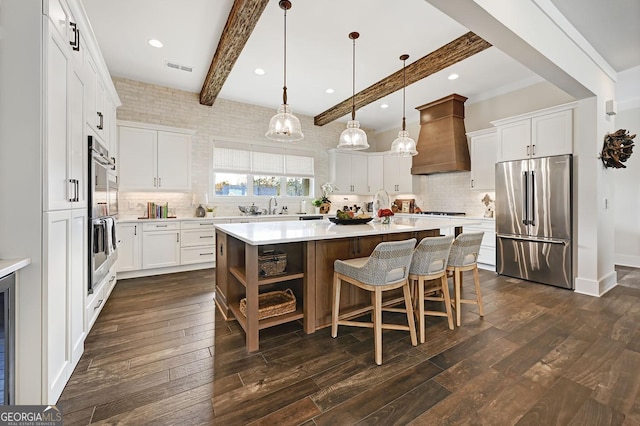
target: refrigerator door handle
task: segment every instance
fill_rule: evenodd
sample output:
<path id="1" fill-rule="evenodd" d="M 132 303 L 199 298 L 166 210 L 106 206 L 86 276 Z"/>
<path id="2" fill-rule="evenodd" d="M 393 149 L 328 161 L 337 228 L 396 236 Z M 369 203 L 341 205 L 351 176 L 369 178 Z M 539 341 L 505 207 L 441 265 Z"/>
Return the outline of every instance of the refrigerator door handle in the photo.
<path id="1" fill-rule="evenodd" d="M 529 198 L 529 203 L 530 211 L 528 215 L 529 219 L 529 225 L 535 226 L 536 215 L 535 200 L 535 196 L 536 192 L 535 187 L 535 171 L 530 171 L 530 183 Z"/>
<path id="2" fill-rule="evenodd" d="M 551 239 L 538 239 L 527 237 L 522 237 L 500 234 L 495 235 L 499 238 L 504 239 L 521 241 L 530 242 L 544 243 L 564 245 L 566 246 L 569 242 L 569 240 Z"/>
<path id="3" fill-rule="evenodd" d="M 527 226 L 528 222 L 528 172 L 524 171 L 522 175 L 522 186 L 523 190 L 522 199 L 522 223 Z"/>

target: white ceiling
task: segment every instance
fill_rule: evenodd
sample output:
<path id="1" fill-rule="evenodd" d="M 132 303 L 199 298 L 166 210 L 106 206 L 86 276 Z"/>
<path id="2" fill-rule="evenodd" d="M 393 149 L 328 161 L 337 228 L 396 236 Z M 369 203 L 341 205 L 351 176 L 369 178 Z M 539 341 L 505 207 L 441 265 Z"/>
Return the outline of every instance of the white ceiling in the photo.
<path id="1" fill-rule="evenodd" d="M 423 0 L 390 1 L 386 0 L 292 0 L 293 7 L 287 12 L 287 75 L 288 101 L 295 114 L 313 116 L 352 96 L 352 43 L 347 34 L 357 30 L 361 36 L 356 42 L 356 92 L 401 69 L 400 54 L 410 54 L 409 64 L 463 34 L 468 30 Z M 84 4 L 111 75 L 199 93 L 233 0 L 84 0 Z M 469 98 L 470 103 L 541 81 L 538 76 L 493 46 L 485 51 L 406 88 L 407 122 L 416 122 L 419 116 L 414 108 L 452 93 L 458 93 Z M 220 98 L 276 108 L 281 103 L 283 76 L 283 13 L 276 0 L 271 0 L 223 87 Z M 617 72 L 640 64 L 640 27 L 636 24 L 640 13 L 640 2 L 633 0 L 551 0 Z M 363 127 L 380 131 L 400 126 L 402 114 L 402 94 L 400 90 L 357 111 L 357 118 Z M 193 68 L 192 74 L 166 67 L 166 60 Z M 151 48 L 147 42 L 152 37 L 165 43 L 162 49 Z M 461 76 L 452 82 L 446 77 L 454 72 Z M 258 66 L 266 71 L 260 77 L 253 72 Z M 333 94 L 324 93 L 327 88 L 335 89 Z M 384 103 L 390 105 L 386 110 L 379 107 Z"/>

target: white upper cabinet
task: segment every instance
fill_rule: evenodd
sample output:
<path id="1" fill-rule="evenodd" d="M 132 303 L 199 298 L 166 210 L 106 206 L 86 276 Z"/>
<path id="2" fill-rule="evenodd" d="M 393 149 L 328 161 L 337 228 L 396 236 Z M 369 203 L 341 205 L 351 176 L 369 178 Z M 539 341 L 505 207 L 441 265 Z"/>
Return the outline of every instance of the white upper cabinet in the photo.
<path id="1" fill-rule="evenodd" d="M 413 193 L 413 175 L 411 175 L 412 157 L 401 157 L 388 155 L 384 155 L 383 177 L 384 181 L 384 189 L 389 193 Z"/>
<path id="2" fill-rule="evenodd" d="M 519 116 L 491 122 L 497 129 L 497 161 L 506 161 L 569 154 L 573 153 L 573 109 L 576 104 L 572 103 Z"/>
<path id="3" fill-rule="evenodd" d="M 82 71 L 71 61 L 69 48 L 51 22 L 44 28 L 46 36 L 46 96 L 47 114 L 45 142 L 45 211 L 86 207 L 87 146 L 84 142 L 84 119 L 83 102 L 84 84 L 82 78 Z"/>
<path id="4" fill-rule="evenodd" d="M 343 194 L 365 194 L 369 192 L 368 177 L 368 159 L 366 155 L 348 152 L 342 152 L 335 150 L 329 150 L 330 167 L 329 180 L 337 186 L 337 192 Z"/>
<path id="5" fill-rule="evenodd" d="M 384 158 L 383 154 L 373 154 L 368 156 L 368 194 L 375 194 L 379 190 L 384 188 L 384 178 L 383 174 L 384 164 Z"/>
<path id="6" fill-rule="evenodd" d="M 110 145 L 108 128 L 110 128 L 109 120 L 115 116 L 115 109 L 112 104 L 107 98 L 105 84 L 101 78 L 95 60 L 90 53 L 85 56 L 85 68 L 87 76 L 86 95 L 86 116 L 87 124 L 93 129 L 95 133 L 105 141 L 107 146 Z M 107 111 L 107 107 L 114 110 Z"/>
<path id="7" fill-rule="evenodd" d="M 495 187 L 495 166 L 497 155 L 497 141 L 496 128 L 467 133 L 470 146 L 471 166 L 471 170 L 470 185 L 471 189 L 478 190 L 494 191 Z"/>
<path id="8" fill-rule="evenodd" d="M 125 190 L 142 190 L 147 191 L 156 190 L 189 191 L 191 187 L 191 131 L 176 129 L 174 131 L 160 130 L 148 125 L 139 124 L 143 127 L 133 127 L 129 124 L 118 126 L 119 138 L 118 151 L 120 160 L 119 175 L 119 188 Z"/>
<path id="9" fill-rule="evenodd" d="M 412 193 L 414 189 L 414 177 L 411 173 L 412 157 L 399 157 L 387 155 L 383 152 L 371 153 L 357 153 L 341 151 L 331 149 L 329 153 L 329 180 L 337 186 L 339 194 L 356 194 L 361 195 L 374 194 L 380 189 L 384 189 L 389 193 Z"/>

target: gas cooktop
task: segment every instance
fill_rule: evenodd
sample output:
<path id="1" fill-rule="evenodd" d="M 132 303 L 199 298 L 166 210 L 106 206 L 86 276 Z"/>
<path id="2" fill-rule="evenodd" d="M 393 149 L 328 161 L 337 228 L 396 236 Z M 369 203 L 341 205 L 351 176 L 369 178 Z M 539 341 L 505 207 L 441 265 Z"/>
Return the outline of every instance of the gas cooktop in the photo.
<path id="1" fill-rule="evenodd" d="M 461 212 L 452 212 L 432 211 L 422 211 L 418 214 L 436 215 L 451 216 L 465 216 L 466 214 L 467 213 Z"/>

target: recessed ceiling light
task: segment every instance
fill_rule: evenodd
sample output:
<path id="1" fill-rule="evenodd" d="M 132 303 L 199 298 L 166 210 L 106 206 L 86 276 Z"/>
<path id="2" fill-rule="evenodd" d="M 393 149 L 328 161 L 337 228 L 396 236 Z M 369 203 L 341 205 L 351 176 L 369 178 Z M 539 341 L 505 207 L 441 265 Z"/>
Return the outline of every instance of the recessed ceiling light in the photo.
<path id="1" fill-rule="evenodd" d="M 156 39 L 151 39 L 147 42 L 152 46 L 156 48 L 161 48 L 163 47 L 163 43 Z"/>
<path id="2" fill-rule="evenodd" d="M 334 93 L 334 89 L 330 88 L 328 88 L 327 90 L 326 88 L 326 93 L 330 94 Z"/>
<path id="3" fill-rule="evenodd" d="M 459 76 L 459 75 L 455 73 L 453 73 L 448 76 L 449 81 L 450 80 L 454 80 L 460 77 Z"/>
<path id="4" fill-rule="evenodd" d="M 389 107 L 389 105 L 388 104 L 384 103 L 379 106 L 383 109 L 385 109 Z"/>
<path id="5" fill-rule="evenodd" d="M 260 75 L 264 75 L 265 73 L 264 69 L 258 68 L 257 67 L 254 71 L 255 74 Z"/>

